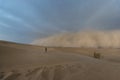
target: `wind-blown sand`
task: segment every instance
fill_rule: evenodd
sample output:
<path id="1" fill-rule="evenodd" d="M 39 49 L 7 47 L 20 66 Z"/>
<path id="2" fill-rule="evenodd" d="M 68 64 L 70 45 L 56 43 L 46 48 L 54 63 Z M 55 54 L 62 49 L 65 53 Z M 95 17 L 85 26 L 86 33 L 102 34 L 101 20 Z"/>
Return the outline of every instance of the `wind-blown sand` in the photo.
<path id="1" fill-rule="evenodd" d="M 103 49 L 91 48 L 74 48 L 56 47 L 49 47 L 47 52 L 45 52 L 45 48 L 43 47 L 27 45 L 25 45 L 1 41 L 0 42 L 0 80 L 120 80 L 120 53 L 119 55 L 120 49 L 110 48 Z M 101 57 L 102 58 L 98 59 L 93 58 L 93 53 L 96 52 L 97 52 L 101 54 Z"/>
<path id="2" fill-rule="evenodd" d="M 120 48 L 120 30 L 101 30 L 103 31 L 99 30 L 81 30 L 83 31 L 75 32 L 69 32 L 58 34 L 53 35 L 46 37 L 38 39 L 36 39 L 31 43 L 33 44 L 47 46 L 57 46 L 72 47 L 78 47 L 91 48 L 89 47 L 96 48 L 101 48 L 99 47 L 106 48 Z"/>

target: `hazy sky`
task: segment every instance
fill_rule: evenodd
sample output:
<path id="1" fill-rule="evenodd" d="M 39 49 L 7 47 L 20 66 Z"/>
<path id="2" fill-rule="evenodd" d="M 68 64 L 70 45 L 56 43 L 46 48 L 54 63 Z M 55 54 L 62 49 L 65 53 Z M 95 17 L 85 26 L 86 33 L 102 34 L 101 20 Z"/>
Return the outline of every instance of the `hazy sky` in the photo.
<path id="1" fill-rule="evenodd" d="M 35 39 L 44 37 L 58 33 L 69 32 L 74 32 L 79 31 L 83 29 L 102 29 L 106 30 L 111 29 L 119 29 L 120 27 L 120 0 L 0 0 L 0 40 L 5 40 L 18 42 L 25 43 L 30 43 Z"/>

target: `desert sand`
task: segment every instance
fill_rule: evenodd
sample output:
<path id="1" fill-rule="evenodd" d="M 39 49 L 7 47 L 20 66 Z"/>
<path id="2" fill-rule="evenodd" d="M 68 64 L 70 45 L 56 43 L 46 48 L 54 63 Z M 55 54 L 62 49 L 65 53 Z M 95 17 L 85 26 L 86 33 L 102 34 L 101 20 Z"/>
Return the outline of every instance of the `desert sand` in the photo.
<path id="1" fill-rule="evenodd" d="M 0 41 L 0 80 L 120 80 L 120 49 L 114 48 L 82 48 L 62 47 L 47 47 L 47 51 L 45 51 L 45 47 L 32 45 L 22 44 L 8 42 L 4 41 Z M 100 59 L 95 58 L 93 57 L 94 53 L 95 52 L 96 52 L 100 54 Z"/>

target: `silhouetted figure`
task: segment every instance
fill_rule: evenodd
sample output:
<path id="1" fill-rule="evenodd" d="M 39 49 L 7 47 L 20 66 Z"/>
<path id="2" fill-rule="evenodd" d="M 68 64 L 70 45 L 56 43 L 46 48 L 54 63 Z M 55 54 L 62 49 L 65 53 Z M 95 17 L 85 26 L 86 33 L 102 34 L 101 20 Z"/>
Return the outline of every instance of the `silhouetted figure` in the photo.
<path id="1" fill-rule="evenodd" d="M 45 46 L 45 52 L 47 52 L 47 48 Z"/>
<path id="2" fill-rule="evenodd" d="M 100 53 L 98 53 L 94 52 L 94 58 L 100 59 L 101 57 Z"/>

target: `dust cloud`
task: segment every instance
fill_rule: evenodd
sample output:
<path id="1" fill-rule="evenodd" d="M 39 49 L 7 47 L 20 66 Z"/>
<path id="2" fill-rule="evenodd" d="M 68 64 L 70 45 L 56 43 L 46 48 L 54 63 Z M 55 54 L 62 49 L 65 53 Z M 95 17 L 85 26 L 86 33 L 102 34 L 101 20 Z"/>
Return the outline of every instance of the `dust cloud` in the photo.
<path id="1" fill-rule="evenodd" d="M 83 30 L 85 31 L 76 32 L 72 33 L 74 32 L 69 32 L 60 34 L 56 34 L 45 38 L 41 38 L 33 41 L 32 44 L 44 46 L 48 46 L 63 47 L 81 47 L 90 48 L 88 47 L 97 48 L 120 48 L 120 30 L 111 30 L 103 31 L 93 30 L 87 31 L 89 30 Z"/>

